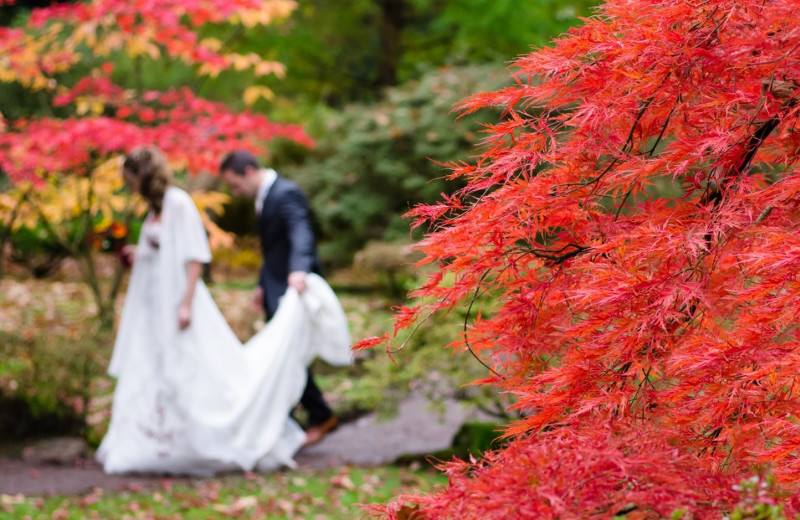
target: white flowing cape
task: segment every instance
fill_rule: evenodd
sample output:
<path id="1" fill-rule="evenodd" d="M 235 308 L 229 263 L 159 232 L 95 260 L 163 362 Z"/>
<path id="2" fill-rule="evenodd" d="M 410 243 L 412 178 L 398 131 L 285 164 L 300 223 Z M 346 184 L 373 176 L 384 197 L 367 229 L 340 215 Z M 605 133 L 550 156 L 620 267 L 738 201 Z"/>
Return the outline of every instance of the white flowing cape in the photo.
<path id="1" fill-rule="evenodd" d="M 306 381 L 306 368 L 316 356 L 333 365 L 345 365 L 351 362 L 350 339 L 346 317 L 334 293 L 320 276 L 309 274 L 307 290 L 301 295 L 290 288 L 282 299 L 277 312 L 270 322 L 243 346 L 235 336 L 201 280 L 196 286 L 192 307 L 192 325 L 184 331 L 177 330 L 177 309 L 185 290 L 187 261 L 210 261 L 206 234 L 190 196 L 177 188 L 170 188 L 165 196 L 157 268 L 139 260 L 139 254 L 147 254 L 152 246 L 140 239 L 109 371 L 117 379 L 110 428 L 97 453 L 107 473 L 142 472 L 207 475 L 231 469 L 268 470 L 282 465 L 294 467 L 293 456 L 305 440 L 303 431 L 288 415 L 301 398 Z M 155 304 L 148 298 L 148 269 L 157 269 L 158 312 L 150 312 L 144 307 Z"/>

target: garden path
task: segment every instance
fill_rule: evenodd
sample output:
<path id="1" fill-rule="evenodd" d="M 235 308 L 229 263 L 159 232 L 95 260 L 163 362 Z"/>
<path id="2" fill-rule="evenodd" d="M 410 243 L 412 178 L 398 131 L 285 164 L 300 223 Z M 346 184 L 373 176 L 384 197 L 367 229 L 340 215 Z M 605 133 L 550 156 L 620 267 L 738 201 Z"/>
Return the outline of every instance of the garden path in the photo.
<path id="1" fill-rule="evenodd" d="M 352 422 L 343 424 L 318 444 L 302 450 L 296 458 L 300 468 L 320 468 L 350 465 L 371 466 L 392 463 L 399 455 L 428 453 L 449 447 L 454 433 L 475 413 L 454 402 L 446 403 L 444 414 L 431 411 L 423 397 L 411 397 L 400 405 L 397 415 L 387 420 L 382 420 L 373 415 L 364 416 Z M 112 491 L 142 491 L 160 486 L 164 479 L 156 476 L 129 476 L 105 475 L 96 461 L 79 459 L 70 465 L 51 465 L 26 461 L 21 458 L 5 456 L 0 458 L 0 495 L 29 495 L 82 494 L 96 488 Z M 174 482 L 186 479 L 170 479 Z"/>

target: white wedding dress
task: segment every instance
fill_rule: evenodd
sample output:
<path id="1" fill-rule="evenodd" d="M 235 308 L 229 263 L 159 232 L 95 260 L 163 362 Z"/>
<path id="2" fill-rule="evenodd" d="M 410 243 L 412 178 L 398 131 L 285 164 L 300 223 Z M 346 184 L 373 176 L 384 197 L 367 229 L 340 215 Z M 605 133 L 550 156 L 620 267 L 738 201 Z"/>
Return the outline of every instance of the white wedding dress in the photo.
<path id="1" fill-rule="evenodd" d="M 234 335 L 202 281 L 198 282 L 192 304 L 192 323 L 184 332 L 177 329 L 177 309 L 185 289 L 187 260 L 210 261 L 206 236 L 195 207 L 188 194 L 176 188 L 168 188 L 160 223 L 148 218 L 143 226 L 109 371 L 117 380 L 109 429 L 96 454 L 107 473 L 135 472 L 204 475 L 236 469 L 266 471 L 282 466 L 294 467 L 293 456 L 305 441 L 305 433 L 288 414 L 301 397 L 306 381 L 306 368 L 316 355 L 336 366 L 350 363 L 350 340 L 345 316 L 333 291 L 320 276 L 309 274 L 307 290 L 301 295 L 289 288 L 272 320 L 244 345 Z"/>

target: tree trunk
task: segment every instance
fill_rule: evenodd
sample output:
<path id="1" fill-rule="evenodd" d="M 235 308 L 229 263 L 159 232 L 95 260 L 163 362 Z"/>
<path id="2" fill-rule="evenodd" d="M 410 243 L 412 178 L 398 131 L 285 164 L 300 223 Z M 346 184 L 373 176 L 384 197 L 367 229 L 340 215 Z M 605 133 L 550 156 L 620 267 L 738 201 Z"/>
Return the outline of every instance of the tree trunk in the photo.
<path id="1" fill-rule="evenodd" d="M 379 43 L 378 68 L 375 83 L 376 88 L 397 85 L 397 72 L 402 52 L 402 32 L 409 18 L 408 13 L 411 8 L 407 0 L 379 0 L 380 17 L 378 25 L 379 33 Z"/>

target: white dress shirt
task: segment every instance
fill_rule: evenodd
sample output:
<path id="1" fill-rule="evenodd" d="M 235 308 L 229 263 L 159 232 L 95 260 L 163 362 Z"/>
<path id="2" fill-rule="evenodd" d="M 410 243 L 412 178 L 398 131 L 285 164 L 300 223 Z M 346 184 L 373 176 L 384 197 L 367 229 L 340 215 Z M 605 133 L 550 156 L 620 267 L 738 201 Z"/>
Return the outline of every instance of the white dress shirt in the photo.
<path id="1" fill-rule="evenodd" d="M 276 171 L 272 169 L 262 169 L 264 174 L 260 183 L 255 200 L 255 206 L 256 214 L 260 215 L 262 211 L 264 202 L 268 194 L 270 189 L 276 180 L 278 176 Z"/>

